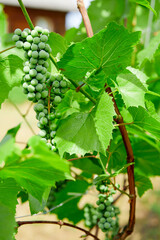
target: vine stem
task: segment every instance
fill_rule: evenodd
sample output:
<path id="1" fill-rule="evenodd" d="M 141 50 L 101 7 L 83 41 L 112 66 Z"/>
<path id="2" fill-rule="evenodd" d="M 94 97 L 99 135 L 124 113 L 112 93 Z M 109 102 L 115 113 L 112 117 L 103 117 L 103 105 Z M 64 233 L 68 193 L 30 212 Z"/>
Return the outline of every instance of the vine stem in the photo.
<path id="1" fill-rule="evenodd" d="M 59 225 L 61 229 L 62 226 L 67 226 L 73 228 L 74 228 L 83 232 L 88 236 L 90 236 L 94 238 L 96 240 L 101 240 L 96 236 L 94 235 L 90 232 L 82 228 L 69 223 L 63 222 L 62 220 L 56 221 L 39 220 L 38 220 L 36 221 L 17 221 L 17 223 L 19 227 L 23 225 L 32 224 L 52 224 Z"/>
<path id="2" fill-rule="evenodd" d="M 129 195 L 133 196 L 134 197 L 130 199 L 130 210 L 128 223 L 126 227 L 124 228 L 122 232 L 118 233 L 115 237 L 115 239 L 121 240 L 126 239 L 126 237 L 130 235 L 133 231 L 135 223 L 135 216 L 136 196 L 135 188 L 134 173 L 134 165 L 130 165 L 127 169 L 128 178 L 129 186 Z M 118 119 L 116 120 L 117 124 L 121 124 L 118 126 L 122 137 L 123 141 L 127 154 L 127 163 L 131 163 L 134 162 L 134 157 L 132 148 L 128 135 L 127 131 L 124 125 L 122 125 L 124 122 L 116 103 L 116 102 L 112 93 L 111 88 L 107 87 L 109 88 L 105 88 L 105 90 L 112 98 L 112 100 L 114 104 L 115 111 L 118 116 Z M 84 13 L 82 14 L 82 18 L 86 13 L 88 15 L 84 5 L 83 0 L 77 0 L 77 2 L 80 13 Z M 87 25 L 86 30 L 91 27 L 89 16 L 87 22 L 85 19 L 87 18 L 83 18 L 85 26 Z M 92 34 L 88 34 L 88 37 L 92 37 L 93 36 L 93 32 L 92 30 Z M 88 22 L 89 19 L 89 24 Z"/>
<path id="3" fill-rule="evenodd" d="M 0 54 L 1 54 L 7 51 L 16 47 L 17 46 L 12 46 L 10 47 L 5 49 L 1 51 L 0 50 Z"/>
<path id="4" fill-rule="evenodd" d="M 72 161 L 81 159 L 90 158 L 96 158 L 96 156 L 94 155 L 90 155 L 92 156 L 87 156 L 76 158 L 68 159 L 68 161 Z"/>
<path id="5" fill-rule="evenodd" d="M 18 0 L 20 6 L 26 20 L 31 30 L 35 29 L 34 28 L 34 26 L 32 22 L 26 9 L 24 5 L 22 0 Z"/>

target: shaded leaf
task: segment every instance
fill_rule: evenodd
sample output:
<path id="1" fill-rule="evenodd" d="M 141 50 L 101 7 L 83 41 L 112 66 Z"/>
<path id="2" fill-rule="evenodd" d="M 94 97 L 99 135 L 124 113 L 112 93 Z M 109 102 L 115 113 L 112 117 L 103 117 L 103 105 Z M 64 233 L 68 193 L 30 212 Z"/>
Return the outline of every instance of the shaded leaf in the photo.
<path id="1" fill-rule="evenodd" d="M 138 126 L 147 131 L 157 138 L 158 139 L 160 139 L 160 122 L 153 118 L 149 112 L 150 111 L 148 111 L 140 106 L 141 107 L 135 108 L 137 107 L 131 107 L 128 109 L 133 118 L 133 121 L 136 126 Z"/>
<path id="2" fill-rule="evenodd" d="M 67 45 L 66 39 L 64 38 L 60 35 L 54 32 L 52 32 L 49 34 L 48 43 L 50 46 L 52 50 L 52 54 L 55 58 L 56 57 L 58 53 L 59 54 L 61 55 L 57 57 L 61 57 L 65 52 L 68 46 Z"/>
<path id="3" fill-rule="evenodd" d="M 129 0 L 130 2 L 134 2 L 146 7 L 149 9 L 157 16 L 157 15 L 156 11 L 152 8 L 148 0 Z"/>
<path id="4" fill-rule="evenodd" d="M 149 178 L 141 175 L 135 174 L 135 184 L 137 188 L 139 197 L 143 197 L 142 196 L 147 190 L 152 189 L 153 189 L 152 183 Z"/>
<path id="5" fill-rule="evenodd" d="M 18 86 L 20 85 L 23 73 L 22 71 L 23 67 L 23 60 L 19 57 L 15 55 L 11 54 L 6 57 L 3 58 L 1 54 L 0 59 L 0 107 L 4 100 L 8 98 L 8 94 L 11 89 L 16 86 Z"/>

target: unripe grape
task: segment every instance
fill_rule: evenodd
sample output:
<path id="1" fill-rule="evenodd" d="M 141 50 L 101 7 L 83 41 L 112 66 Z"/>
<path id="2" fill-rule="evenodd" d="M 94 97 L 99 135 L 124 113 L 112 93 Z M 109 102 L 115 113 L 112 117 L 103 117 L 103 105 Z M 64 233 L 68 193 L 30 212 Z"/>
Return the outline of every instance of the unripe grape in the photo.
<path id="1" fill-rule="evenodd" d="M 56 118 L 59 119 L 60 119 L 62 115 L 60 114 L 62 113 L 56 113 Z"/>
<path id="2" fill-rule="evenodd" d="M 41 27 L 37 26 L 34 28 L 38 33 L 42 33 L 43 29 Z"/>
<path id="3" fill-rule="evenodd" d="M 35 97 L 35 93 L 28 93 L 27 98 L 29 99 L 27 100 L 33 101 Z"/>
<path id="4" fill-rule="evenodd" d="M 37 65 L 36 68 L 37 72 L 41 72 L 43 68 L 41 65 Z"/>
<path id="5" fill-rule="evenodd" d="M 46 62 L 42 65 L 47 69 L 49 67 L 49 63 L 47 62 Z"/>
<path id="6" fill-rule="evenodd" d="M 33 43 L 38 45 L 40 42 L 40 38 L 38 37 L 34 37 L 33 39 Z"/>
<path id="7" fill-rule="evenodd" d="M 17 35 L 13 35 L 12 40 L 12 41 L 16 42 L 21 38 Z"/>
<path id="8" fill-rule="evenodd" d="M 49 33 L 48 29 L 42 29 L 42 33 L 43 35 L 47 35 L 48 37 Z"/>
<path id="9" fill-rule="evenodd" d="M 23 84 L 23 88 L 28 90 L 28 86 L 29 86 L 25 81 Z M 28 94 L 28 91 L 27 92 Z"/>
<path id="10" fill-rule="evenodd" d="M 43 125 L 47 125 L 48 121 L 49 120 L 45 117 L 43 117 L 40 119 L 40 123 Z"/>
<path id="11" fill-rule="evenodd" d="M 36 86 L 36 90 L 39 92 L 41 92 L 43 89 L 43 85 L 41 84 L 39 84 Z"/>
<path id="12" fill-rule="evenodd" d="M 43 110 L 43 111 L 45 114 L 46 116 L 48 114 L 48 110 L 46 109 Z"/>
<path id="13" fill-rule="evenodd" d="M 41 96 L 42 94 L 42 98 L 46 98 L 48 95 L 48 91 L 44 90 L 43 92 L 42 90 Z"/>
<path id="14" fill-rule="evenodd" d="M 54 87 L 58 88 L 60 85 L 59 81 L 57 81 L 55 80 L 52 85 Z"/>
<path id="15" fill-rule="evenodd" d="M 54 93 L 56 94 L 60 94 L 61 92 L 59 88 L 54 88 Z"/>
<path id="16" fill-rule="evenodd" d="M 30 35 L 28 35 L 26 39 L 28 42 L 32 43 L 33 41 L 33 37 Z"/>
<path id="17" fill-rule="evenodd" d="M 32 50 L 29 50 L 28 53 L 29 58 L 33 57 L 32 56 Z"/>
<path id="18" fill-rule="evenodd" d="M 105 205 L 104 204 L 100 204 L 98 207 L 98 210 L 104 210 L 105 209 Z"/>
<path id="19" fill-rule="evenodd" d="M 108 206 L 107 208 L 107 212 L 108 211 L 110 212 L 114 210 L 112 206 Z"/>
<path id="20" fill-rule="evenodd" d="M 29 66 L 30 62 L 28 61 L 27 60 L 24 64 L 24 66 Z"/>
<path id="21" fill-rule="evenodd" d="M 32 43 L 31 48 L 33 51 L 37 51 L 38 49 L 38 48 L 37 44 Z"/>
<path id="22" fill-rule="evenodd" d="M 23 69 L 23 70 L 25 73 L 29 73 L 30 69 L 29 66 L 25 66 Z"/>
<path id="23" fill-rule="evenodd" d="M 40 112 L 38 116 L 39 118 L 39 119 L 46 116 L 45 115 L 43 112 Z"/>
<path id="24" fill-rule="evenodd" d="M 33 36 L 34 38 L 39 36 L 37 31 L 35 29 L 31 31 L 32 38 Z"/>
<path id="25" fill-rule="evenodd" d="M 55 123 L 53 123 L 50 125 L 50 129 L 53 131 L 57 129 L 57 124 Z"/>
<path id="26" fill-rule="evenodd" d="M 38 54 L 39 56 L 38 51 L 33 51 L 32 54 L 33 59 L 34 58 L 38 58 Z"/>
<path id="27" fill-rule="evenodd" d="M 56 79 L 56 80 L 60 81 L 63 80 L 63 76 L 61 74 L 57 74 Z"/>
<path id="28" fill-rule="evenodd" d="M 56 134 L 56 131 L 51 131 L 50 134 L 51 137 L 54 138 Z"/>
<path id="29" fill-rule="evenodd" d="M 30 60 L 30 63 L 33 64 L 37 64 L 38 60 L 32 57 Z"/>
<path id="30" fill-rule="evenodd" d="M 51 53 L 52 51 L 52 50 L 49 45 L 50 44 L 46 44 L 45 49 L 46 52 Z"/>
<path id="31" fill-rule="evenodd" d="M 20 31 L 22 30 L 18 28 L 16 29 L 15 29 L 14 33 L 15 35 L 19 35 L 20 36 L 22 31 Z"/>
<path id="32" fill-rule="evenodd" d="M 29 35 L 31 32 L 31 30 L 29 28 L 25 28 L 23 31 L 28 33 Z"/>
<path id="33" fill-rule="evenodd" d="M 115 215 L 114 211 L 113 213 L 112 211 L 110 214 L 111 217 L 114 217 Z"/>
<path id="34" fill-rule="evenodd" d="M 26 74 L 24 78 L 26 82 L 27 81 L 30 81 L 31 80 L 31 76 L 28 74 Z"/>
<path id="35" fill-rule="evenodd" d="M 110 206 L 111 204 L 111 202 L 110 201 L 106 201 L 105 204 L 106 206 Z"/>
<path id="36" fill-rule="evenodd" d="M 16 43 L 16 47 L 19 49 L 21 49 L 23 46 L 23 42 L 21 41 L 17 41 Z"/>
<path id="37" fill-rule="evenodd" d="M 44 42 L 40 42 L 38 45 L 38 47 L 40 50 L 45 49 L 46 44 Z"/>
<path id="38" fill-rule="evenodd" d="M 48 37 L 45 35 L 41 35 L 40 38 L 42 42 L 47 42 L 48 41 Z"/>
<path id="39" fill-rule="evenodd" d="M 54 113 L 50 113 L 48 116 L 49 121 L 50 120 L 54 120 L 55 118 L 55 114 Z"/>
<path id="40" fill-rule="evenodd" d="M 65 94 L 68 89 L 66 88 L 61 88 L 61 90 L 60 90 L 62 94 Z"/>
<path id="41" fill-rule="evenodd" d="M 104 213 L 104 216 L 107 217 L 105 218 L 110 217 L 111 213 L 107 211 Z"/>
<path id="42" fill-rule="evenodd" d="M 101 218 L 100 219 L 100 223 L 105 223 L 106 221 L 107 220 L 103 217 Z"/>
<path id="43" fill-rule="evenodd" d="M 51 143 L 47 143 L 47 145 L 49 148 L 50 150 L 52 147 Z"/>
<path id="44" fill-rule="evenodd" d="M 21 34 L 22 38 L 26 38 L 28 35 L 29 34 L 25 31 L 24 30 Z"/>
<path id="45" fill-rule="evenodd" d="M 31 81 L 31 85 L 36 86 L 37 86 L 38 82 L 36 79 L 32 79 Z"/>
<path id="46" fill-rule="evenodd" d="M 45 62 L 45 60 L 41 59 L 39 59 L 38 62 L 39 65 L 43 65 Z"/>
<path id="47" fill-rule="evenodd" d="M 116 221 L 114 220 L 113 219 L 111 223 L 110 223 L 113 228 L 116 224 Z"/>
<path id="48" fill-rule="evenodd" d="M 44 109 L 44 105 L 42 103 L 38 103 L 34 106 L 34 110 L 37 112 L 42 112 Z"/>
<path id="49" fill-rule="evenodd" d="M 39 136 L 44 137 L 46 136 L 46 131 L 45 130 L 40 130 L 39 135 Z"/>
<path id="50" fill-rule="evenodd" d="M 35 69 L 36 67 L 36 65 L 31 63 L 29 65 L 30 69 Z"/>
<path id="51" fill-rule="evenodd" d="M 99 222 L 98 225 L 100 229 L 104 229 L 104 224 L 103 224 Z"/>
<path id="52" fill-rule="evenodd" d="M 36 97 L 37 100 L 41 99 L 41 93 L 37 92 L 35 97 Z"/>
<path id="53" fill-rule="evenodd" d="M 110 223 L 106 222 L 105 224 L 104 222 L 104 227 L 105 229 L 109 229 L 111 227 Z"/>
<path id="54" fill-rule="evenodd" d="M 42 74 L 46 74 L 47 70 L 45 67 L 43 67 L 41 72 Z"/>
<path id="55" fill-rule="evenodd" d="M 37 75 L 37 71 L 35 69 L 31 69 L 29 72 L 29 74 L 31 77 L 35 77 Z"/>
<path id="56" fill-rule="evenodd" d="M 97 214 L 97 218 L 101 219 L 100 218 L 104 215 L 103 214 L 102 212 L 98 212 Z"/>
<path id="57" fill-rule="evenodd" d="M 35 87 L 31 85 L 28 86 L 28 91 L 30 92 L 34 92 L 35 91 Z"/>

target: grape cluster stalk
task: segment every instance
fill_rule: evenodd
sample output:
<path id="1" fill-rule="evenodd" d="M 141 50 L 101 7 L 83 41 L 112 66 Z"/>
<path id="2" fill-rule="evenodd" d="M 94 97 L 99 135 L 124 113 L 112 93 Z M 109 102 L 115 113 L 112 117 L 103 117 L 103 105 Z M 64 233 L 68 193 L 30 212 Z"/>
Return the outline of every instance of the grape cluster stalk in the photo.
<path id="1" fill-rule="evenodd" d="M 44 142 L 45 142 L 52 151 L 57 151 L 56 145 L 54 140 L 56 132 L 58 126 L 58 122 L 61 117 L 61 113 L 56 110 L 57 105 L 61 103 L 63 97 L 68 88 L 68 82 L 63 75 L 58 72 L 52 74 L 48 71 L 49 65 L 49 55 L 52 51 L 48 43 L 49 31 L 38 26 L 36 26 L 33 31 L 27 28 L 22 31 L 21 29 L 16 29 L 12 38 L 16 43 L 16 48 L 24 50 L 24 56 L 26 60 L 24 64 L 23 70 L 24 74 L 22 81 L 23 90 L 26 95 L 28 100 L 36 103 L 34 108 L 38 122 L 37 126 L 40 128 L 39 134 Z"/>

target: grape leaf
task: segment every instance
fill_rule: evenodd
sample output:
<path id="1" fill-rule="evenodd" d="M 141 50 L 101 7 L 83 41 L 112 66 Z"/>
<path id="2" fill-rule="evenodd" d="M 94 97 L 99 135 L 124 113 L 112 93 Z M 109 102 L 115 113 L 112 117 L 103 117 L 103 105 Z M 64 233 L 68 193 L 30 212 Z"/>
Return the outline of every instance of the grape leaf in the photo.
<path id="1" fill-rule="evenodd" d="M 23 60 L 17 56 L 12 54 L 5 57 L 3 59 L 1 54 L 0 59 L 0 107 L 4 100 L 8 98 L 9 91 L 14 87 L 17 86 L 19 86 L 21 81 L 23 72 L 22 73 L 23 65 Z"/>
<path id="2" fill-rule="evenodd" d="M 138 108 L 134 107 L 131 107 L 128 109 L 133 118 L 133 123 L 137 126 L 141 127 L 142 128 L 150 133 L 158 139 L 160 139 L 160 122 L 153 118 L 149 112 L 145 109 L 143 107 L 139 106 Z"/>
<path id="3" fill-rule="evenodd" d="M 113 117 L 115 114 L 114 108 L 113 104 L 112 99 L 108 94 L 104 93 L 103 93 L 98 104 L 96 109 L 95 120 L 95 125 L 97 134 L 102 145 L 103 149 L 107 149 L 108 146 L 112 137 L 112 132 L 114 128 L 113 123 Z"/>
<path id="4" fill-rule="evenodd" d="M 149 9 L 157 16 L 157 12 L 151 7 L 149 1 L 147 0 L 129 0 L 130 2 L 134 2 L 146 7 Z"/>
<path id="5" fill-rule="evenodd" d="M 132 46 L 138 42 L 140 36 L 139 32 L 132 33 L 128 33 L 128 31 L 122 26 L 120 26 L 115 23 L 110 23 L 107 28 L 101 31 L 97 34 L 92 37 L 93 38 L 88 38 L 79 43 L 74 44 L 69 47 L 66 52 L 58 63 L 59 66 L 63 73 L 68 79 L 72 79 L 79 82 L 80 80 L 85 81 L 86 74 L 91 73 L 94 71 L 96 75 L 100 74 L 99 81 L 99 88 L 101 88 L 105 85 L 106 77 L 112 74 L 116 74 L 123 70 L 130 62 L 130 59 L 132 51 Z M 93 77 L 93 81 L 88 84 L 95 86 L 95 82 Z M 103 73 L 104 77 L 102 78 L 101 72 Z"/>
<path id="6" fill-rule="evenodd" d="M 121 94 L 127 108 L 131 106 L 136 106 L 136 107 L 140 106 L 145 107 L 145 94 L 147 91 L 147 86 L 146 82 L 148 78 L 144 73 L 137 69 L 135 69 L 131 67 L 127 67 L 127 69 L 116 78 L 116 80 L 118 84 L 117 88 Z"/>
<path id="7" fill-rule="evenodd" d="M 100 152 L 105 154 L 106 148 L 107 148 L 112 137 L 113 125 L 112 121 L 113 121 L 114 112 L 113 103 L 110 97 L 105 93 L 101 97 L 101 98 L 96 107 L 95 112 L 94 110 L 88 113 L 74 113 L 63 120 L 61 122 L 58 129 L 55 140 L 61 156 L 63 156 L 64 152 L 67 152 L 71 154 L 75 154 L 74 153 L 83 155 L 88 152 L 92 152 L 95 151 Z"/>
<path id="8" fill-rule="evenodd" d="M 69 179 L 73 180 L 70 174 L 69 167 L 69 163 L 65 160 L 61 159 L 58 155 L 54 153 L 49 150 L 45 143 L 43 143 L 39 137 L 35 136 L 30 139 L 29 144 L 31 147 L 31 152 L 26 154 L 22 155 L 22 159 L 27 159 L 21 162 L 19 158 L 17 163 L 16 162 L 5 165 L 1 168 L 0 175 L 1 178 L 10 178 L 10 177 L 14 178 L 17 182 L 21 186 L 29 192 L 34 198 L 38 199 L 41 204 L 43 194 L 48 187 L 54 186 L 55 182 L 60 180 Z"/>
<path id="9" fill-rule="evenodd" d="M 54 193 L 55 197 L 54 206 L 56 206 L 62 203 L 62 206 L 58 208 L 53 211 L 57 216 L 59 219 L 63 219 L 66 218 L 70 221 L 71 221 L 75 224 L 79 222 L 79 221 L 83 219 L 83 211 L 78 208 L 78 203 L 83 195 L 87 189 L 89 185 L 86 181 L 78 180 L 74 181 L 76 182 L 68 182 L 65 188 L 60 191 L 61 192 Z M 70 201 L 66 201 L 70 199 Z M 63 203 L 64 201 L 64 205 Z"/>
<path id="10" fill-rule="evenodd" d="M 3 240 L 11 240 L 15 231 L 16 224 L 15 220 L 15 216 L 17 200 L 17 196 L 19 188 L 14 180 L 14 179 L 9 178 L 11 179 L 1 180 L 0 183 L 0 239 Z"/>
<path id="11" fill-rule="evenodd" d="M 149 144 L 148 142 L 142 140 L 138 140 L 137 138 L 136 142 L 132 142 L 132 144 L 135 160 L 135 170 L 138 174 L 146 176 L 159 176 L 160 174 L 160 167 L 159 163 L 160 157 L 160 146 L 159 149 L 154 147 L 154 146 Z"/>
<path id="12" fill-rule="evenodd" d="M 60 154 L 62 157 L 65 151 L 71 154 L 75 154 L 74 153 L 83 155 L 88 152 L 94 151 L 94 150 L 98 152 L 104 152 L 104 150 L 103 150 L 100 142 L 97 135 L 94 120 L 94 116 L 92 112 L 90 113 L 74 113 L 65 119 L 60 122 L 59 127 L 57 131 L 55 140 Z"/>
<path id="13" fill-rule="evenodd" d="M 52 32 L 49 34 L 48 43 L 50 46 L 52 50 L 52 54 L 55 58 L 59 52 L 60 56 L 57 57 L 60 57 L 65 53 L 68 46 L 67 47 L 67 43 L 65 39 L 66 38 L 64 38 L 60 35 L 54 32 Z"/>
<path id="14" fill-rule="evenodd" d="M 140 66 L 141 64 L 141 68 L 143 66 L 146 61 L 147 60 L 151 61 L 153 59 L 154 55 L 158 49 L 158 48 L 160 44 L 160 34 L 158 34 L 158 35 L 151 39 L 151 40 L 148 46 L 137 54 L 137 59 Z"/>
<path id="15" fill-rule="evenodd" d="M 152 183 L 150 179 L 148 177 L 137 174 L 135 174 L 135 185 L 137 188 L 139 197 L 143 197 L 142 196 L 147 190 L 152 189 L 153 189 Z"/>

